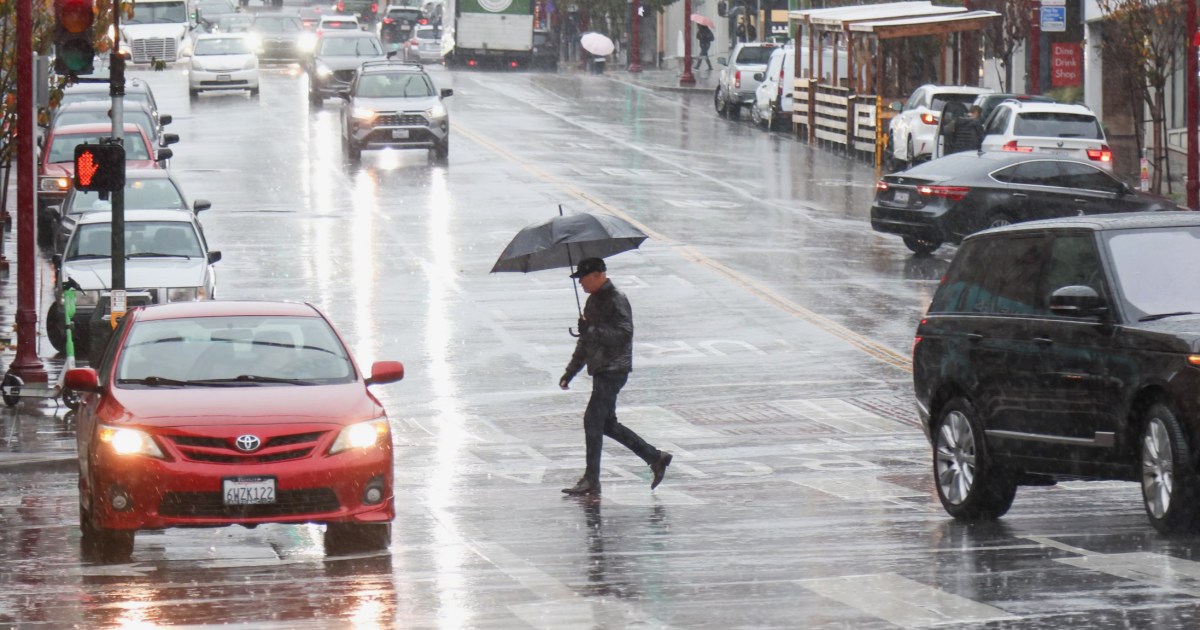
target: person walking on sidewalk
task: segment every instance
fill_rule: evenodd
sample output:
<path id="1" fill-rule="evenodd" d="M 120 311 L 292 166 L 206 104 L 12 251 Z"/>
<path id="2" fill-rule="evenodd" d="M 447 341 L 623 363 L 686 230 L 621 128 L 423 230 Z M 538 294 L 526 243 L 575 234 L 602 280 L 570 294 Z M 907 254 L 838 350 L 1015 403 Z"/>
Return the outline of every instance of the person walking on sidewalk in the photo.
<path id="1" fill-rule="evenodd" d="M 649 465 L 653 473 L 651 490 L 660 484 L 672 459 L 672 455 L 649 444 L 633 431 L 618 422 L 616 411 L 617 396 L 627 380 L 632 367 L 632 343 L 634 328 L 629 301 L 606 276 L 606 263 L 601 258 L 587 258 L 580 262 L 576 271 L 569 277 L 578 279 L 585 292 L 589 295 L 579 322 L 579 337 L 573 354 L 558 384 L 563 390 L 569 389 L 570 382 L 585 365 L 593 380 L 592 392 L 584 414 L 584 425 L 586 452 L 586 469 L 576 485 L 561 491 L 570 495 L 599 495 L 601 490 L 599 477 L 603 438 L 607 435 L 635 453 Z"/>
<path id="2" fill-rule="evenodd" d="M 700 69 L 700 65 L 702 61 L 707 64 L 707 69 L 712 71 L 712 65 L 708 53 L 711 43 L 715 40 L 715 36 L 709 27 L 703 24 L 698 24 L 697 32 L 696 36 L 699 43 L 699 55 L 696 60 L 694 69 Z"/>

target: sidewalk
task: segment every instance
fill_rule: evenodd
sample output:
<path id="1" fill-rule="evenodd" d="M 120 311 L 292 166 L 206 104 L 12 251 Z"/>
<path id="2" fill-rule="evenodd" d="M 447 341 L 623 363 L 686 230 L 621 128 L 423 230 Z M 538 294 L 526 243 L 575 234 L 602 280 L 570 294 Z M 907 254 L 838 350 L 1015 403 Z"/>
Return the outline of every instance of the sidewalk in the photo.
<path id="1" fill-rule="evenodd" d="M 641 73 L 629 73 L 623 61 L 609 61 L 602 75 L 612 80 L 653 89 L 669 91 L 712 93 L 716 88 L 720 73 L 720 66 L 713 60 L 713 69 L 693 70 L 695 86 L 680 86 L 679 79 L 682 72 L 679 58 L 664 60 L 661 69 L 651 64 L 644 65 Z M 560 71 L 584 73 L 588 71 L 581 62 L 561 62 Z"/>
<path id="2" fill-rule="evenodd" d="M 12 408 L 0 402 L 0 474 L 37 471 L 73 471 L 77 469 L 74 415 L 66 415 L 69 410 L 56 399 L 24 397 Z M 4 257 L 8 263 L 8 271 L 0 274 L 0 374 L 6 373 L 16 356 L 15 314 L 17 306 L 16 193 L 14 184 L 9 190 L 8 210 L 15 220 L 0 235 Z M 51 284 L 53 276 L 52 268 L 40 250 L 36 258 L 38 266 L 37 290 L 40 295 L 38 306 L 39 318 L 45 315 L 45 306 L 53 297 Z M 48 384 L 53 385 L 62 369 L 63 361 L 44 338 L 44 324 L 39 322 L 39 356 L 48 375 Z"/>

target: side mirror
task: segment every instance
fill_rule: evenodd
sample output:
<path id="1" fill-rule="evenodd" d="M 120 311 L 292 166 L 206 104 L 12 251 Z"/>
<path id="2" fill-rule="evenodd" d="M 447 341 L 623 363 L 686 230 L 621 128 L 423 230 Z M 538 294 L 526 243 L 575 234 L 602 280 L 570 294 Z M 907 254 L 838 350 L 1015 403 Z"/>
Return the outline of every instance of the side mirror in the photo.
<path id="1" fill-rule="evenodd" d="M 453 89 L 447 88 L 443 88 L 440 92 L 441 98 L 449 97 L 453 95 Z"/>
<path id="2" fill-rule="evenodd" d="M 162 139 L 161 141 L 163 145 L 167 145 L 177 143 L 181 140 L 178 134 L 168 133 L 162 134 Z"/>
<path id="3" fill-rule="evenodd" d="M 173 151 L 168 148 L 162 148 L 157 153 L 157 157 L 156 161 L 163 161 L 171 159 L 173 156 Z"/>
<path id="4" fill-rule="evenodd" d="M 209 264 L 213 264 L 220 261 L 222 258 L 222 253 L 219 251 L 209 251 L 207 258 Z"/>
<path id="5" fill-rule="evenodd" d="M 728 65 L 728 61 L 726 57 L 718 57 L 717 62 L 721 65 Z"/>
<path id="6" fill-rule="evenodd" d="M 159 125 L 164 126 L 169 125 L 173 120 L 172 115 L 168 114 L 159 114 Z"/>
<path id="7" fill-rule="evenodd" d="M 898 112 L 903 110 L 903 104 L 899 101 L 892 101 L 887 107 L 892 110 Z"/>
<path id="8" fill-rule="evenodd" d="M 1134 188 L 1127 183 L 1121 181 L 1120 188 L 1117 193 L 1123 196 L 1127 195 L 1131 195 L 1135 194 Z"/>
<path id="9" fill-rule="evenodd" d="M 765 73 L 763 72 L 756 72 L 753 76 L 753 80 L 760 82 L 764 80 L 765 78 Z"/>
<path id="10" fill-rule="evenodd" d="M 1104 315 L 1108 310 L 1105 300 L 1091 287 L 1083 285 L 1072 285 L 1059 288 L 1050 295 L 1049 308 L 1054 315 L 1073 317 L 1092 317 Z"/>
<path id="11" fill-rule="evenodd" d="M 80 392 L 97 392 L 99 388 L 97 372 L 92 368 L 88 367 L 71 369 L 65 374 L 64 387 Z"/>
<path id="12" fill-rule="evenodd" d="M 198 213 L 204 210 L 211 208 L 211 202 L 207 200 L 203 199 L 197 199 L 193 204 L 193 209 L 194 213 Z"/>
<path id="13" fill-rule="evenodd" d="M 372 366 L 371 375 L 366 381 L 367 385 L 392 383 L 403 379 L 404 375 L 404 369 L 403 364 L 397 361 L 377 361 Z"/>

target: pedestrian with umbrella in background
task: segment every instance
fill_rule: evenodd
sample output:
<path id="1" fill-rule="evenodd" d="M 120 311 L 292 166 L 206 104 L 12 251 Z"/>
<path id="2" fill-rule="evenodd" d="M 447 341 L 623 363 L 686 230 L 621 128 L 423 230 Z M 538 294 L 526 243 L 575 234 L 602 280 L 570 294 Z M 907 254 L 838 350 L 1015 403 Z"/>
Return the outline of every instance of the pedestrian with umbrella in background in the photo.
<path id="1" fill-rule="evenodd" d="M 715 35 L 711 29 L 715 25 L 711 19 L 699 14 L 692 14 L 690 17 L 691 21 L 697 24 L 697 31 L 696 36 L 699 43 L 699 55 L 696 60 L 694 69 L 700 69 L 700 65 L 702 61 L 707 64 L 707 69 L 712 71 L 712 65 L 708 53 L 710 46 L 715 39 Z"/>
<path id="2" fill-rule="evenodd" d="M 654 447 L 618 421 L 616 414 L 617 398 L 632 369 L 633 320 L 629 301 L 608 278 L 604 257 L 635 248 L 646 238 L 645 234 L 627 222 L 610 215 L 581 214 L 562 216 L 560 206 L 560 217 L 522 229 L 497 260 L 492 271 L 528 271 L 566 267 L 574 269 L 569 277 L 577 280 L 589 296 L 579 316 L 576 347 L 558 384 L 565 391 L 576 375 L 585 368 L 593 381 L 592 393 L 584 414 L 586 457 L 585 472 L 574 486 L 562 489 L 565 494 L 596 496 L 602 491 L 599 477 L 603 438 L 607 435 L 631 450 L 650 466 L 652 474 L 651 490 L 661 484 L 673 455 Z M 581 258 L 578 267 L 574 268 L 574 260 Z"/>

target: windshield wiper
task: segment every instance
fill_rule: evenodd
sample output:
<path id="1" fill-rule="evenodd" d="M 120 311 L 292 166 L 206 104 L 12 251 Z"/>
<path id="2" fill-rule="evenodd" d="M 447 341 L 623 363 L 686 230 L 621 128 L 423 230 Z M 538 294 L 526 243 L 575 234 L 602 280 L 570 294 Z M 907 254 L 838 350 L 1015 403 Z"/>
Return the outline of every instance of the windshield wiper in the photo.
<path id="1" fill-rule="evenodd" d="M 127 254 L 126 259 L 141 257 L 171 257 L 175 258 L 182 257 L 190 260 L 191 256 L 184 254 L 176 254 L 152 252 L 139 252 L 137 253 Z"/>
<path id="2" fill-rule="evenodd" d="M 210 379 L 194 382 L 211 383 L 274 383 L 300 385 L 316 385 L 313 382 L 301 379 L 286 378 L 246 374 L 242 374 L 234 377 Z"/>
<path id="3" fill-rule="evenodd" d="M 1139 318 L 1138 322 L 1148 322 L 1176 316 L 1195 315 L 1199 313 L 1188 311 L 1181 311 L 1177 312 L 1164 313 L 1149 315 Z"/>
<path id="4" fill-rule="evenodd" d="M 148 376 L 140 379 L 118 379 L 118 384 L 138 384 L 150 386 L 179 386 L 184 387 L 193 385 L 204 384 L 200 381 L 190 381 L 180 380 L 157 376 Z"/>
<path id="5" fill-rule="evenodd" d="M 112 258 L 107 254 L 80 254 L 68 259 L 68 261 L 81 260 L 104 259 Z"/>

